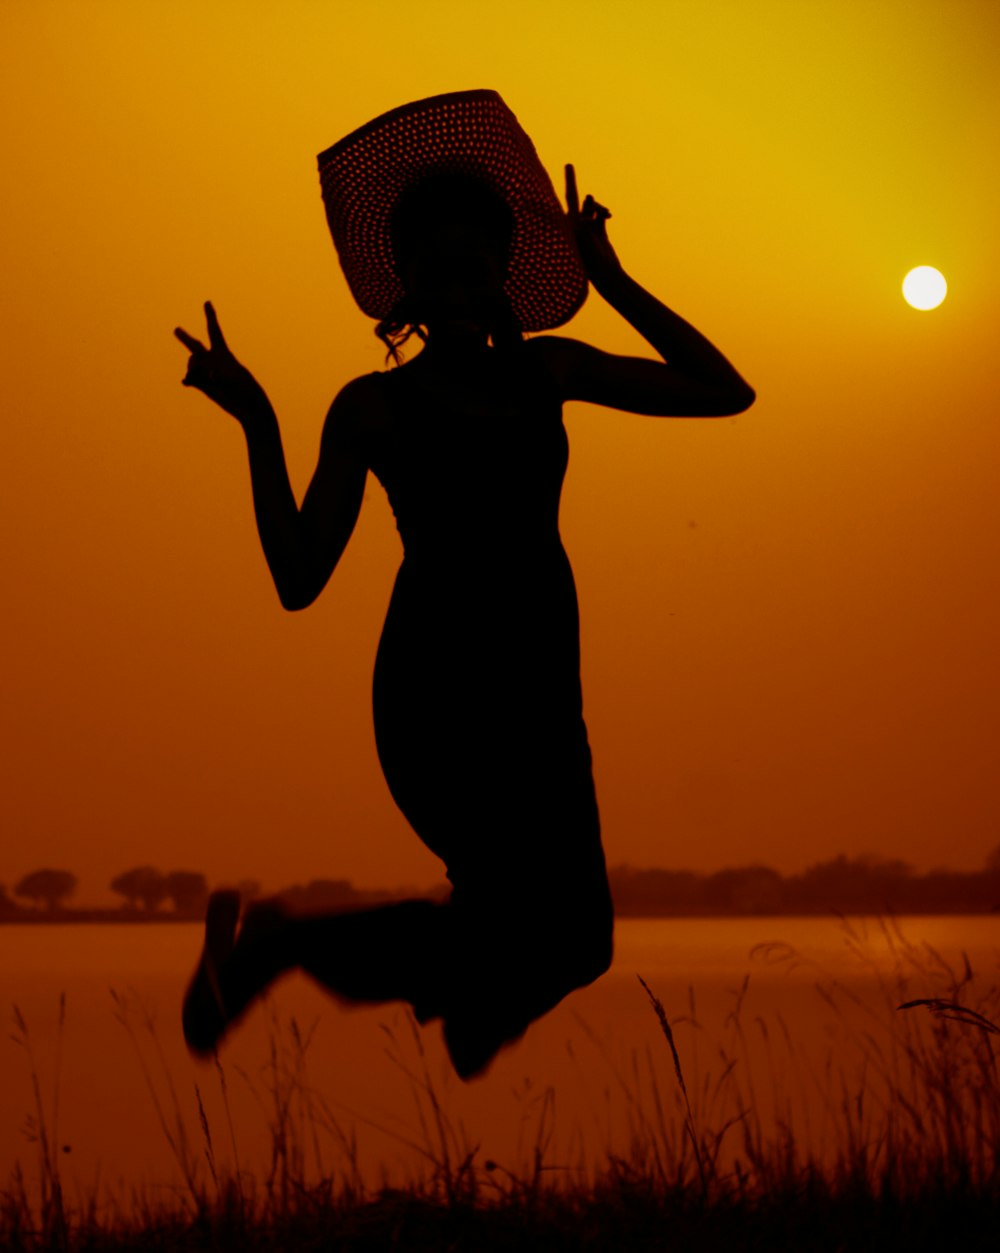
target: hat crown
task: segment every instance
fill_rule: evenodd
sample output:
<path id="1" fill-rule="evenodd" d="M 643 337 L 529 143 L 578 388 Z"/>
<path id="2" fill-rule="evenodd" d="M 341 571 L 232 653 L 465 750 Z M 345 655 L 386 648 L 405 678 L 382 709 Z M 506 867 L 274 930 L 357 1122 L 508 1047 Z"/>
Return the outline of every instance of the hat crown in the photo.
<path id="1" fill-rule="evenodd" d="M 587 295 L 587 281 L 566 216 L 531 141 L 497 91 L 482 89 L 439 95 L 400 106 L 363 125 L 320 154 L 318 160 L 322 193 L 331 232 L 352 295 L 365 313 L 379 320 L 387 316 L 404 293 L 394 262 L 391 233 L 393 211 L 401 194 L 433 173 L 455 173 L 482 181 L 505 200 L 514 216 L 506 289 L 522 329 L 532 332 L 561 325 L 575 313 Z"/>

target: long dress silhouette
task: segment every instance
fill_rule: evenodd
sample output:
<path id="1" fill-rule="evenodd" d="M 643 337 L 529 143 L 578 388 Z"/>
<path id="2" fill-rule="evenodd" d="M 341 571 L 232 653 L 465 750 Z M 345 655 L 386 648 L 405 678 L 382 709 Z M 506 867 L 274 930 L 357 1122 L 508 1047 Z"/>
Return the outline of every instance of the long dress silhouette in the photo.
<path id="1" fill-rule="evenodd" d="M 608 356 L 575 341 L 547 335 L 524 341 L 509 287 L 516 263 L 517 219 L 495 187 L 469 173 L 416 178 L 396 200 L 390 225 L 395 272 L 401 287 L 379 329 L 396 358 L 401 329 L 415 329 L 426 345 L 414 361 L 362 377 L 345 387 L 328 414 L 316 473 L 300 510 L 288 485 L 276 419 L 263 391 L 227 348 L 212 305 L 206 306 L 210 345 L 176 331 L 191 353 L 187 379 L 239 419 L 247 436 L 255 507 L 262 544 L 284 605 L 299 609 L 318 596 L 350 536 L 369 470 L 385 487 L 405 551 L 389 604 L 375 665 L 373 703 L 377 751 L 390 792 L 416 833 L 444 863 L 452 889 L 446 903 L 417 900 L 353 912 L 294 918 L 276 901 L 253 904 L 240 922 L 237 894 L 218 892 L 209 901 L 204 952 L 185 1000 L 183 1026 L 191 1051 L 208 1055 L 258 995 L 285 971 L 299 967 L 349 1003 L 406 1000 L 422 1024 L 438 1018 L 457 1073 L 468 1079 L 570 991 L 598 978 L 612 960 L 612 914 L 582 699 L 576 588 L 557 522 L 568 453 L 562 403 L 575 397 L 642 413 L 714 416 L 746 409 L 754 393 L 711 343 L 627 277 L 606 237 L 607 212 L 589 197 L 579 206 L 572 167 L 567 167 L 567 229 L 587 278 L 670 362 Z"/>
<path id="2" fill-rule="evenodd" d="M 546 1000 L 545 986 L 560 988 L 556 970 L 594 978 L 610 959 L 611 914 L 580 684 L 579 629 L 575 584 L 558 530 L 558 504 L 569 451 L 558 398 L 534 361 L 530 344 L 506 354 L 491 390 L 498 416 L 471 421 L 462 408 L 423 385 L 418 364 L 384 376 L 388 424 L 369 450 L 371 468 L 387 489 L 406 552 L 395 585 L 376 661 L 374 688 L 375 739 L 386 779 L 396 803 L 428 846 L 443 859 L 453 884 L 451 905 L 476 933 L 474 952 L 492 959 L 480 972 L 492 995 L 537 1006 Z M 476 972 L 471 969 L 462 981 L 465 996 Z"/>

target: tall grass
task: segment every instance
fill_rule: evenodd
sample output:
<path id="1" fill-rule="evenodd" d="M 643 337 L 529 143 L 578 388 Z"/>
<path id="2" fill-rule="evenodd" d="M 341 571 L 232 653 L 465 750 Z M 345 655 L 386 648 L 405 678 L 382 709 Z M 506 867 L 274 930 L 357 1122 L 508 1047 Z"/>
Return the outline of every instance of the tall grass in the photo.
<path id="1" fill-rule="evenodd" d="M 707 1036 L 691 989 L 687 1010 L 670 1021 L 659 997 L 639 979 L 661 1026 L 665 1057 L 634 1053 L 628 1073 L 615 1072 L 618 1093 L 629 1122 L 629 1151 L 615 1169 L 648 1174 L 661 1186 L 695 1189 L 709 1198 L 766 1196 L 811 1179 L 905 1197 L 936 1187 L 1000 1192 L 1000 1082 L 995 1051 L 1000 988 L 977 979 L 965 954 L 958 969 L 931 946 L 911 943 L 890 918 L 874 924 L 891 961 L 874 957 L 863 925 L 842 920 L 844 941 L 869 979 L 874 994 L 865 995 L 782 943 L 758 947 L 756 956 L 774 967 L 812 969 L 811 995 L 824 1013 L 828 1042 L 824 1057 L 816 1059 L 777 1011 L 768 1019 L 748 1011 L 750 976 L 746 976 L 720 1029 Z"/>
<path id="2" fill-rule="evenodd" d="M 28 1203 L 25 1177 L 20 1165 L 16 1166 L 10 1188 L 0 1195 L 0 1234 L 8 1231 L 17 1238 L 37 1234 L 47 1247 L 64 1248 L 68 1241 L 68 1224 L 58 1160 L 58 1144 L 60 1087 L 66 1010 L 66 1000 L 63 992 L 59 1002 L 51 1102 L 47 1113 L 32 1039 L 27 1022 L 17 1005 L 13 1007 L 14 1029 L 10 1037 L 26 1053 L 32 1098 L 32 1111 L 27 1115 L 24 1129 L 27 1140 L 36 1145 L 38 1164 L 38 1195 L 35 1207 Z"/>
<path id="3" fill-rule="evenodd" d="M 580 1029 L 604 1052 L 617 1125 L 582 1136 L 577 1161 L 552 1161 L 556 1102 L 551 1088 L 533 1094 L 519 1160 L 505 1164 L 483 1157 L 480 1145 L 451 1115 L 412 1017 L 397 1032 L 385 1026 L 387 1056 L 406 1078 L 412 1103 L 409 1119 L 393 1123 L 347 1109 L 314 1087 L 308 1063 L 316 1028 L 272 1015 L 267 1059 L 257 1075 L 216 1063 L 214 1074 L 223 1113 L 212 1122 L 196 1085 L 197 1128 L 192 1127 L 161 1046 L 154 1018 L 136 1000 L 116 995 L 113 1010 L 131 1042 L 140 1073 L 182 1185 L 166 1197 L 143 1192 L 126 1200 L 92 1194 L 74 1207 L 66 1204 L 58 1160 L 59 1077 L 65 1005 L 62 1001 L 51 1097 L 46 1103 L 27 1024 L 15 1009 L 15 1039 L 27 1056 L 32 1095 L 28 1131 L 39 1154 L 36 1191 L 18 1169 L 0 1196 L 0 1245 L 14 1249 L 102 1247 L 202 1247 L 232 1241 L 246 1247 L 291 1247 L 336 1233 L 345 1242 L 392 1238 L 398 1247 L 605 1247 L 602 1232 L 628 1230 L 628 1248 L 656 1247 L 666 1231 L 690 1230 L 703 1248 L 732 1247 L 734 1237 L 763 1222 L 760 1247 L 837 1248 L 824 1242 L 841 1224 L 911 1250 L 945 1227 L 950 1241 L 977 1248 L 976 1224 L 1000 1218 L 1000 1086 L 995 1049 L 1000 1032 L 1000 986 L 973 973 L 967 957 L 955 967 L 930 946 L 910 943 L 890 918 L 872 925 L 891 963 L 874 957 L 866 924 L 842 922 L 844 938 L 875 994 L 865 996 L 783 944 L 760 946 L 755 957 L 770 967 L 811 975 L 803 991 L 824 1015 L 829 1045 L 818 1061 L 778 1014 L 754 1014 L 748 974 L 717 1029 L 701 1023 L 693 988 L 683 1012 L 669 1016 L 660 995 L 641 978 L 635 994 L 648 1000 L 661 1036 L 620 1063 L 583 1021 Z M 418 1165 L 405 1181 L 366 1178 L 359 1163 L 357 1128 L 368 1124 L 396 1141 Z M 265 1169 L 247 1169 L 231 1115 L 230 1085 L 244 1084 L 266 1124 L 270 1149 Z M 501 1231 L 510 1244 L 488 1243 Z M 870 1247 L 860 1235 L 850 1247 Z"/>

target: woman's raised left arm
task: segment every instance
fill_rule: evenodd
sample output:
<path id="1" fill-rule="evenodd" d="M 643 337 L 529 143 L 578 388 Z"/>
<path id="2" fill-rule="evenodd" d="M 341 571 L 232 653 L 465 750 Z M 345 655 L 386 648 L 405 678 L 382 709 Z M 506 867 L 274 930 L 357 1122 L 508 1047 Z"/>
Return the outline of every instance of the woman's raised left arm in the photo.
<path id="1" fill-rule="evenodd" d="M 573 167 L 566 166 L 566 188 L 568 211 L 589 280 L 601 296 L 641 334 L 660 356 L 662 361 L 612 355 L 571 339 L 546 336 L 543 350 L 566 399 L 577 399 L 639 413 L 663 416 L 726 416 L 747 410 L 756 398 L 754 390 L 715 346 L 689 323 L 664 305 L 625 272 L 607 236 L 606 223 L 610 213 L 589 196 L 579 205 Z"/>

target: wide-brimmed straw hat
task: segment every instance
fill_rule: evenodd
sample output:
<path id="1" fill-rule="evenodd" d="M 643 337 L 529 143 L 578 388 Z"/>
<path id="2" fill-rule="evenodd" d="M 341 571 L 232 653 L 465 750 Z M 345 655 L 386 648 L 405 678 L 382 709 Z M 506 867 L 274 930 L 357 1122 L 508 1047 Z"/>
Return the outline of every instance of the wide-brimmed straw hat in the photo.
<path id="1" fill-rule="evenodd" d="M 502 196 L 512 211 L 514 223 L 505 288 L 523 331 L 536 331 L 556 327 L 568 321 L 584 302 L 589 285 L 567 217 L 530 139 L 498 93 L 489 89 L 443 94 L 403 105 L 369 121 L 318 156 L 320 183 L 329 226 L 349 288 L 361 309 L 372 318 L 385 319 L 404 292 L 394 264 L 390 227 L 393 208 L 401 194 L 430 175 L 444 173 L 472 176 Z"/>

